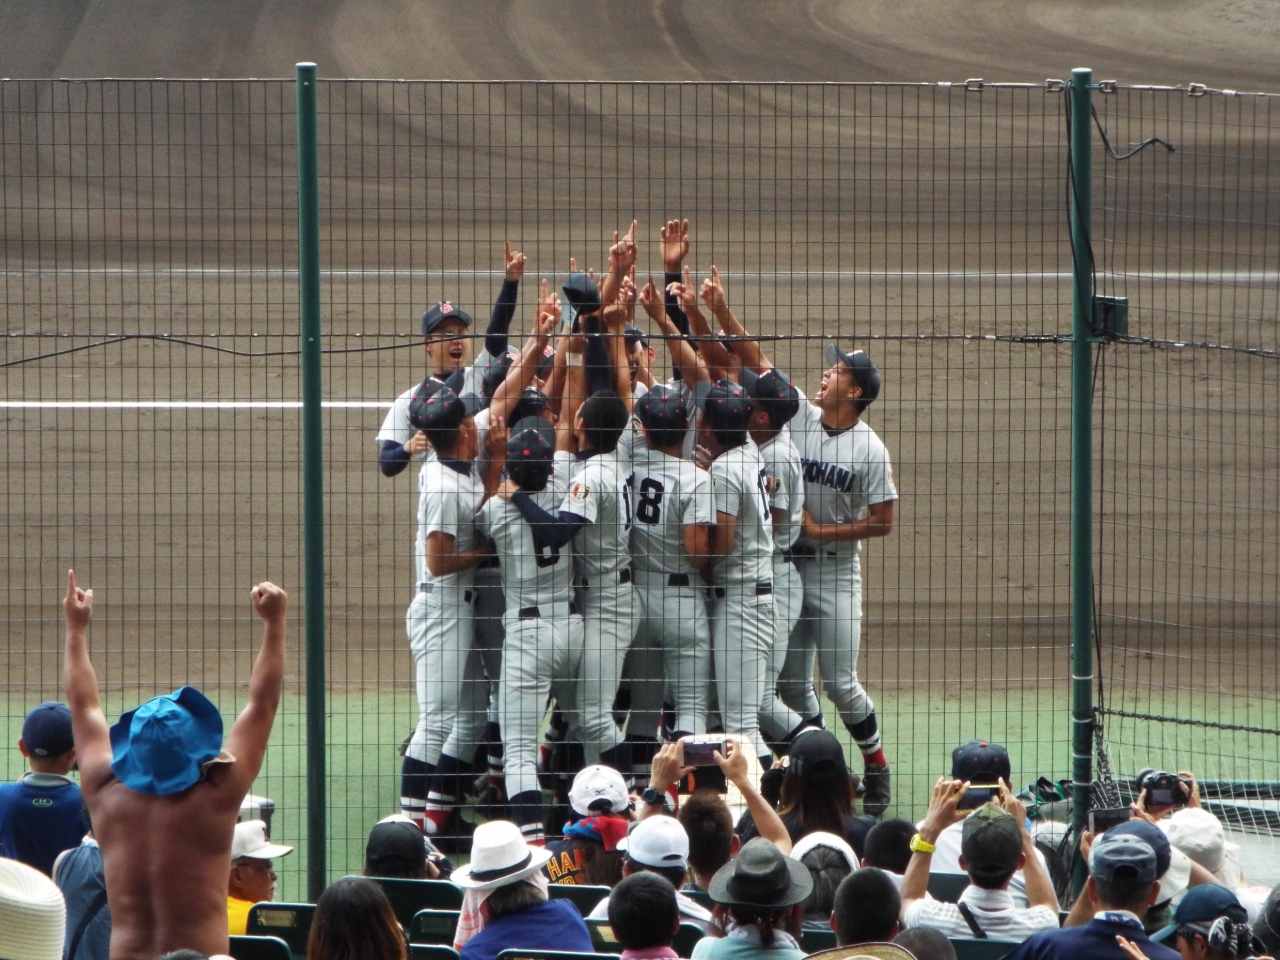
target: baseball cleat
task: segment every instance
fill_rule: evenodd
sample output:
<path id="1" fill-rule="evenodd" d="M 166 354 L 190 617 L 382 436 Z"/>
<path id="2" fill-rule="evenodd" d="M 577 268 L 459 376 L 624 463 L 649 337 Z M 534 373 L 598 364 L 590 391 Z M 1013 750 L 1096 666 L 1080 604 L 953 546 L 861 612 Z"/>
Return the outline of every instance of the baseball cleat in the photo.
<path id="1" fill-rule="evenodd" d="M 887 810 L 891 800 L 891 789 L 890 770 L 888 765 L 866 764 L 862 780 L 865 791 L 862 802 L 864 813 L 878 818 Z"/>

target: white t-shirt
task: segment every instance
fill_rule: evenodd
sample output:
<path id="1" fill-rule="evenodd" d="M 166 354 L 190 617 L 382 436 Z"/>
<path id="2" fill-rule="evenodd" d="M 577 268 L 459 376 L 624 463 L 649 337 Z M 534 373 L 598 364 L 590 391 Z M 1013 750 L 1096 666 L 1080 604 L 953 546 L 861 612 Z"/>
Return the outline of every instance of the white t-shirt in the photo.
<path id="1" fill-rule="evenodd" d="M 971 884 L 961 894 L 959 901 L 968 907 L 975 921 L 989 940 L 1019 942 L 1039 932 L 1059 929 L 1058 911 L 1045 906 L 1021 907 L 1015 905 L 1014 899 L 1007 890 L 986 890 Z M 931 927 L 939 930 L 949 938 L 975 938 L 976 934 L 965 920 L 957 905 L 937 900 L 917 900 L 907 906 L 903 918 L 905 927 Z"/>

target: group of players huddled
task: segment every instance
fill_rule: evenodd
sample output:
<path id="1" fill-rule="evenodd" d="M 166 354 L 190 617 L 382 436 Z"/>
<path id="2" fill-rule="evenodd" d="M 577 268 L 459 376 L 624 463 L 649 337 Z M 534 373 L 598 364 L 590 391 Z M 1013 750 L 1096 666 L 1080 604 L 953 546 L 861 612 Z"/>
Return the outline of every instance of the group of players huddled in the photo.
<path id="1" fill-rule="evenodd" d="M 430 375 L 395 400 L 378 435 L 381 473 L 391 477 L 421 458 L 415 551 L 416 592 L 405 619 L 416 671 L 418 725 L 403 749 L 402 810 L 436 836 L 457 828 L 463 786 L 476 777 L 472 760 L 486 743 L 494 786 L 504 785 L 508 812 L 532 843 L 544 839 L 538 734 L 551 703 L 556 711 L 547 737 L 582 744 L 584 762 L 605 764 L 639 779 L 659 742 L 719 729 L 748 743 L 766 767 L 801 729 L 824 722 L 813 680 L 815 659 L 823 687 L 864 758 L 864 811 L 878 816 L 889 805 L 890 775 L 872 702 L 856 677 L 861 625 L 860 541 L 891 532 L 897 495 L 885 446 L 860 417 L 880 391 L 881 376 L 865 352 L 826 347 L 822 385 L 811 401 L 772 362 L 728 305 L 716 268 L 696 289 L 686 267 L 689 223 L 672 220 L 659 230 L 665 280 L 636 289 L 634 225 L 610 247 L 606 275 L 572 270 L 559 298 L 541 284 L 533 331 L 519 352 L 507 345 L 526 257 L 506 244 L 505 274 L 478 357 L 471 363 L 470 316 L 446 300 L 421 317 Z M 659 333 L 674 366 L 670 382 L 655 384 L 648 337 L 633 323 L 637 302 Z M 720 327 L 714 333 L 699 299 Z"/>

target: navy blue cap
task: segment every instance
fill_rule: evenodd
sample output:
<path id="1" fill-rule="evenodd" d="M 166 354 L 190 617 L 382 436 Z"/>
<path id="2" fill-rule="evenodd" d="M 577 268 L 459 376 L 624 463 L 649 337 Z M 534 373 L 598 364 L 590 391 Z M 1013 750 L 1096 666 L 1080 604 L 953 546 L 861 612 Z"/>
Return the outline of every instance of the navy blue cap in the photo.
<path id="1" fill-rule="evenodd" d="M 699 406 L 703 410 L 709 424 L 713 430 L 727 432 L 746 431 L 749 427 L 750 419 L 754 409 L 753 403 L 741 386 L 726 379 L 718 380 L 700 401 Z"/>
<path id="2" fill-rule="evenodd" d="M 648 347 L 649 343 L 645 334 L 640 328 L 631 323 L 627 323 L 624 329 L 624 333 L 626 344 L 629 348 L 638 342 Z"/>
<path id="3" fill-rule="evenodd" d="M 484 372 L 481 383 L 481 392 L 486 400 L 491 400 L 497 390 L 505 380 L 516 360 L 517 356 L 514 350 L 509 349 L 489 363 Z"/>
<path id="4" fill-rule="evenodd" d="M 450 320 L 459 320 L 467 329 L 472 325 L 472 318 L 464 311 L 447 300 L 436 303 L 422 314 L 422 332 L 424 336 L 429 335 L 444 322 Z"/>
<path id="5" fill-rule="evenodd" d="M 745 369 L 741 374 L 741 382 L 748 395 L 755 403 L 757 407 L 768 412 L 774 427 L 780 427 L 789 422 L 799 410 L 799 392 L 787 375 L 775 367 L 759 376 Z"/>
<path id="6" fill-rule="evenodd" d="M 1011 780 L 1011 766 L 1008 752 L 1003 746 L 979 740 L 973 740 L 954 749 L 952 759 L 951 778 L 967 781 L 974 785 L 997 785 L 1002 778 L 1008 784 Z"/>
<path id="7" fill-rule="evenodd" d="M 562 288 L 565 299 L 574 309 L 579 314 L 585 314 L 600 310 L 602 302 L 599 288 L 587 273 L 580 272 L 571 275 Z"/>
<path id="8" fill-rule="evenodd" d="M 1189 888 L 1176 908 L 1171 923 L 1150 936 L 1152 940 L 1160 941 L 1171 937 L 1179 926 L 1190 924 L 1204 924 L 1225 917 L 1236 923 L 1248 923 L 1248 913 L 1230 889 L 1217 884 L 1203 884 Z"/>
<path id="9" fill-rule="evenodd" d="M 22 727 L 21 737 L 28 753 L 38 757 L 58 757 L 74 748 L 71 711 L 65 704 L 55 701 L 48 701 L 38 705 L 27 714 Z"/>
<path id="10" fill-rule="evenodd" d="M 867 354 L 862 349 L 846 353 L 840 350 L 835 344 L 827 346 L 824 353 L 825 362 L 831 367 L 842 361 L 853 374 L 855 381 L 861 390 L 861 399 L 869 403 L 878 397 L 881 387 L 881 375 Z"/>
<path id="11" fill-rule="evenodd" d="M 506 461 L 508 465 L 527 463 L 549 464 L 553 461 L 555 449 L 555 430 L 549 422 L 539 417 L 534 416 L 521 419 L 511 427 L 511 434 L 506 445 Z"/>
<path id="12" fill-rule="evenodd" d="M 545 381 L 550 376 L 554 364 L 555 354 L 555 346 L 549 342 L 539 359 L 536 376 L 540 379 Z"/>
<path id="13" fill-rule="evenodd" d="M 528 386 L 524 390 L 511 412 L 510 418 L 514 423 L 529 417 L 535 417 L 545 409 L 549 401 L 547 395 L 536 387 Z"/>
<path id="14" fill-rule="evenodd" d="M 1131 834 L 1122 834 L 1109 831 L 1095 841 L 1090 852 L 1089 871 L 1094 878 L 1105 883 L 1119 882 L 1137 886 L 1154 882 L 1157 878 L 1155 851 L 1148 843 Z"/>
<path id="15" fill-rule="evenodd" d="M 410 400 L 408 416 L 411 426 L 418 430 L 426 429 L 426 401 L 443 387 L 443 382 L 428 376 L 419 384 Z"/>
<path id="16" fill-rule="evenodd" d="M 684 431 L 688 429 L 689 423 L 688 411 L 686 403 L 678 391 L 666 386 L 659 385 L 654 387 L 637 401 L 635 407 L 637 415 L 642 425 L 649 430 L 672 431 Z"/>
<path id="17" fill-rule="evenodd" d="M 1157 875 L 1161 877 L 1168 871 L 1172 860 L 1172 847 L 1166 834 L 1156 825 L 1141 819 L 1133 819 L 1112 827 L 1104 833 L 1109 834 L 1129 834 L 1137 837 L 1150 845 L 1155 853 Z"/>
<path id="18" fill-rule="evenodd" d="M 423 397 L 421 384 L 410 403 L 410 423 L 424 432 L 456 430 L 470 412 L 461 398 L 452 390 L 446 387 L 440 387 Z"/>

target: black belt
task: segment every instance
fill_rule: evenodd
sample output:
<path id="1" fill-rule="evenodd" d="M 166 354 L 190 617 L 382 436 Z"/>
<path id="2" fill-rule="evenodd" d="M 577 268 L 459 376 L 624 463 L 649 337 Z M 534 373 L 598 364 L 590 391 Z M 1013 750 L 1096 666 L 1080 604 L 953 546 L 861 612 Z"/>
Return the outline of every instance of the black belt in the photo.
<path id="1" fill-rule="evenodd" d="M 542 617 L 539 606 L 529 606 L 531 607 L 520 608 L 517 614 L 519 619 L 537 619 Z M 578 613 L 575 602 L 569 602 L 569 613 L 574 616 Z"/>
<path id="2" fill-rule="evenodd" d="M 621 570 L 617 573 L 617 584 L 628 584 L 632 582 L 632 572 L 629 567 Z M 590 578 L 586 577 L 582 577 L 580 581 L 582 587 L 590 589 Z"/>
<path id="3" fill-rule="evenodd" d="M 773 591 L 773 587 L 770 581 L 756 582 L 754 592 L 756 596 L 763 596 L 772 595 Z M 726 595 L 726 588 L 722 587 L 711 587 L 707 589 L 707 596 L 722 600 Z"/>
<path id="4" fill-rule="evenodd" d="M 686 587 L 690 585 L 690 577 L 686 574 L 670 574 L 667 581 L 668 586 L 679 587 Z"/>
<path id="5" fill-rule="evenodd" d="M 496 555 L 492 555 L 480 563 L 476 567 L 476 569 L 500 569 L 500 564 L 499 557 Z"/>
<path id="6" fill-rule="evenodd" d="M 435 584 L 431 582 L 420 582 L 418 585 L 418 592 L 427 594 L 431 594 L 435 588 Z M 464 603 L 471 603 L 475 595 L 473 591 L 469 589 L 464 591 L 463 596 Z"/>
<path id="7" fill-rule="evenodd" d="M 794 546 L 789 549 L 782 551 L 783 558 L 788 562 L 803 558 L 813 558 L 817 556 L 817 550 L 814 546 L 802 545 L 800 546 Z"/>

